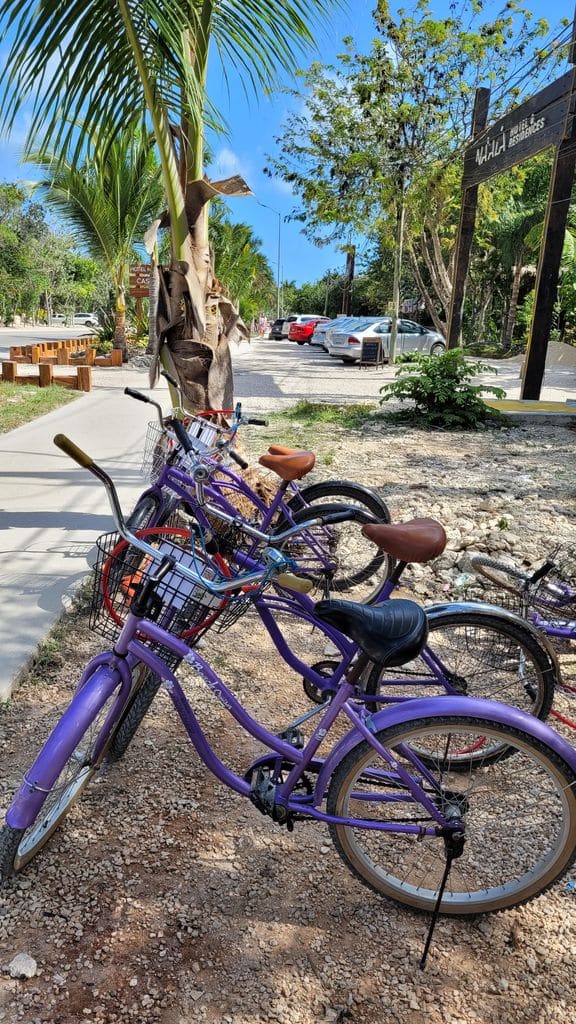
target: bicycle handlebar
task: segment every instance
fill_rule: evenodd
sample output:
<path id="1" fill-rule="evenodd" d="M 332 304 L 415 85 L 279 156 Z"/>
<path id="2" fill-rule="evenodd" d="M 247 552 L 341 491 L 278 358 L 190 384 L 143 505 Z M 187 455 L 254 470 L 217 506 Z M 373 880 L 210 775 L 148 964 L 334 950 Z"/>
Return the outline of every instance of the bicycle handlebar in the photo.
<path id="1" fill-rule="evenodd" d="M 64 434 L 57 434 L 53 439 L 55 445 L 76 463 L 90 472 L 103 483 L 107 491 L 115 524 L 122 538 L 149 556 L 155 562 L 162 561 L 159 550 L 133 534 L 128 528 L 121 509 L 116 488 L 112 479 L 92 458 Z M 280 552 L 272 548 L 263 552 L 263 559 L 268 568 L 240 575 L 233 580 L 227 579 L 219 583 L 212 580 L 208 581 L 188 567 L 179 562 L 178 571 L 188 580 L 205 588 L 209 593 L 218 594 L 229 592 L 233 586 L 245 586 L 262 582 L 270 571 L 268 567 L 273 565 L 284 579 L 283 586 L 296 591 L 307 592 L 309 582 L 285 571 L 291 562 Z M 287 536 L 304 528 L 300 526 L 285 532 Z"/>
<path id="2" fill-rule="evenodd" d="M 244 470 L 248 468 L 249 463 L 245 460 L 233 449 L 229 449 L 228 454 L 231 459 Z"/>
<path id="3" fill-rule="evenodd" d="M 170 419 L 170 428 L 173 430 L 180 445 L 187 454 L 194 451 L 194 447 L 181 420 L 175 419 Z"/>
<path id="4" fill-rule="evenodd" d="M 174 376 L 164 369 L 160 369 L 160 373 L 167 381 L 170 384 L 177 390 L 180 391 L 180 386 L 178 380 Z"/>
<path id="5" fill-rule="evenodd" d="M 82 467 L 92 471 L 96 464 L 92 458 L 66 436 L 62 434 L 57 434 L 53 439 L 54 444 L 68 456 Z"/>
<path id="6" fill-rule="evenodd" d="M 130 397 L 143 403 L 152 405 L 156 410 L 161 428 L 163 429 L 163 410 L 159 403 L 156 402 L 148 396 L 134 388 L 126 387 L 123 392 Z"/>

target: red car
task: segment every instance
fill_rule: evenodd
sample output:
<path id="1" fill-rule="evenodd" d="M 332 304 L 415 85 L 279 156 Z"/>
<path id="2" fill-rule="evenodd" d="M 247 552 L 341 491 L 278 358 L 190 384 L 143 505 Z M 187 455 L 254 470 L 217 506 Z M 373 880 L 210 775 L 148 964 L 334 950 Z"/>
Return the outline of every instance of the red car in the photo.
<path id="1" fill-rule="evenodd" d="M 309 343 L 317 324 L 323 322 L 327 322 L 331 319 L 328 317 L 321 316 L 317 317 L 307 317 L 290 324 L 288 335 L 288 340 L 294 341 L 299 345 L 303 345 Z"/>

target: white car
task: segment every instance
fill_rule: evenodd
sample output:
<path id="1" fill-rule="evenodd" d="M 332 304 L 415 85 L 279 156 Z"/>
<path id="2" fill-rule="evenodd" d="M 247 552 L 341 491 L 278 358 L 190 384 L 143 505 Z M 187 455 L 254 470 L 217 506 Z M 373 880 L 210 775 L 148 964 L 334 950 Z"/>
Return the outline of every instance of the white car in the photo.
<path id="1" fill-rule="evenodd" d="M 96 313 L 89 313 L 79 312 L 74 314 L 72 321 L 73 326 L 80 326 L 93 327 L 98 326 L 99 322 L 98 317 Z"/>
<path id="2" fill-rule="evenodd" d="M 301 314 L 303 315 L 292 315 L 286 318 L 282 326 L 282 338 L 288 338 L 289 331 L 292 324 L 296 323 L 300 324 L 305 323 L 311 320 L 316 320 L 320 319 L 319 315 Z"/>
<path id="3" fill-rule="evenodd" d="M 339 358 L 346 363 L 353 363 L 360 360 L 363 340 L 382 339 L 383 355 L 384 359 L 388 358 L 389 352 L 391 317 L 377 318 L 373 317 L 359 318 L 352 322 L 348 321 L 340 327 L 334 325 L 327 333 L 327 351 L 332 358 Z M 398 328 L 396 354 L 416 352 L 433 355 L 443 352 L 446 348 L 446 340 L 441 334 L 408 320 L 398 320 Z"/>

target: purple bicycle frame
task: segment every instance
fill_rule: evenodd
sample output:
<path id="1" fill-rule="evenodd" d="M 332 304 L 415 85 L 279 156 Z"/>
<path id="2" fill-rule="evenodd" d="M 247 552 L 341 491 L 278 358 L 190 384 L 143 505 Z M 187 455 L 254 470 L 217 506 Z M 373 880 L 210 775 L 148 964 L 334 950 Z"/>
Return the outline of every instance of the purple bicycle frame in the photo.
<path id="1" fill-rule="evenodd" d="M 343 682 L 329 705 L 319 710 L 320 722 L 304 749 L 298 749 L 257 723 L 203 658 L 194 650 L 156 624 L 129 614 L 113 652 L 99 655 L 87 665 L 72 702 L 35 761 L 7 811 L 6 821 L 12 828 L 27 828 L 35 819 L 60 770 L 59 746 L 69 747 L 71 739 L 78 744 L 96 714 L 116 692 L 117 696 L 105 724 L 118 720 L 128 697 L 127 682 L 136 663 L 143 662 L 162 678 L 191 742 L 208 769 L 224 784 L 245 797 L 251 794 L 251 783 L 227 767 L 211 747 L 175 675 L 158 655 L 136 638 L 138 633 L 190 663 L 222 705 L 244 730 L 268 748 L 273 763 L 293 765 L 286 780 L 276 789 L 275 804 L 293 813 L 325 822 L 373 830 L 433 836 L 459 827 L 444 817 L 432 798 L 422 787 L 425 783 L 438 793 L 438 780 L 411 750 L 401 747 L 402 754 L 413 762 L 414 774 L 406 770 L 378 740 L 379 730 L 421 718 L 444 718 L 451 715 L 485 715 L 491 720 L 520 728 L 558 752 L 576 772 L 576 751 L 548 726 L 532 716 L 506 705 L 464 697 L 428 698 L 406 701 L 372 715 L 351 699 L 356 691 L 351 683 Z M 379 803 L 413 802 L 424 808 L 434 824 L 427 825 L 329 815 L 320 808 L 332 773 L 342 759 L 363 740 L 379 754 L 387 768 L 368 772 L 376 781 L 393 780 L 404 789 L 402 793 L 380 794 L 373 799 Z M 352 728 L 322 761 L 315 756 L 341 711 L 351 720 Z M 307 769 L 318 774 L 314 793 L 306 797 L 292 792 Z M 245 772 L 246 776 L 264 763 L 261 757 Z M 100 733 L 99 742 L 103 745 L 107 737 Z"/>

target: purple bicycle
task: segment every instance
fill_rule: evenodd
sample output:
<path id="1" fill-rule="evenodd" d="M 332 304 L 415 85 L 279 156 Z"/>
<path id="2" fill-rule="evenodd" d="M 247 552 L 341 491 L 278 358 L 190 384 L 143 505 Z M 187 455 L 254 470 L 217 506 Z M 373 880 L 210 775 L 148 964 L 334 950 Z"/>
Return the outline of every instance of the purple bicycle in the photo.
<path id="1" fill-rule="evenodd" d="M 27 773 L 9 808 L 0 838 L 0 880 L 22 870 L 45 844 L 105 760 L 116 728 L 130 699 L 133 671 L 141 664 L 160 676 L 197 754 L 220 782 L 252 802 L 256 810 L 290 831 L 300 822 L 326 824 L 345 865 L 373 891 L 417 909 L 435 914 L 468 915 L 499 910 L 525 902 L 540 893 L 565 873 L 576 857 L 576 752 L 543 722 L 506 705 L 456 696 L 406 701 L 373 713 L 358 683 L 369 660 L 400 667 L 424 646 L 428 629 L 425 612 L 410 601 L 397 600 L 372 608 L 337 602 L 341 628 L 358 645 L 359 653 L 348 667 L 330 704 L 317 706 L 275 736 L 249 714 L 208 663 L 170 628 L 184 607 L 189 621 L 194 603 L 204 604 L 206 594 L 233 602 L 276 582 L 282 587 L 299 586 L 288 559 L 275 549 L 267 549 L 264 568 L 223 580 L 197 572 L 191 551 L 189 563 L 169 544 L 154 547 L 127 531 L 112 480 L 84 453 L 60 434 L 56 444 L 106 485 L 120 534 L 145 557 L 146 567 L 135 584 L 130 610 L 113 649 L 96 656 L 85 668 L 72 701 Z M 232 718 L 267 750 L 240 775 L 226 767 L 209 743 L 169 662 L 170 656 L 191 666 Z M 318 614 L 329 620 L 334 602 L 326 601 Z M 311 737 L 305 741 L 300 727 L 313 721 Z M 485 755 L 471 760 L 468 753 L 480 744 Z"/>
<path id="2" fill-rule="evenodd" d="M 498 590 L 503 590 L 507 596 L 506 604 L 511 607 L 554 645 L 566 648 L 571 642 L 576 640 L 576 552 L 570 549 L 564 550 L 559 549 L 532 572 L 505 561 L 482 555 L 474 555 L 470 560 L 472 568 L 485 580 Z M 570 698 L 576 696 L 576 688 L 566 682 L 558 671 L 556 686 L 559 691 Z M 576 729 L 576 721 L 552 707 L 551 714 L 571 729 Z"/>
<path id="3" fill-rule="evenodd" d="M 255 543 L 274 531 L 281 532 L 318 514 L 336 511 L 343 506 L 354 510 L 356 523 L 391 522 L 390 512 L 382 498 L 373 490 L 353 481 L 331 480 L 302 485 L 315 464 L 315 453 L 273 446 L 258 461 L 279 479 L 272 496 L 266 499 L 228 464 L 230 459 L 246 470 L 248 464 L 234 449 L 233 444 L 239 428 L 246 424 L 266 424 L 264 420 L 245 417 L 238 405 L 229 428 L 223 428 L 196 417 L 187 417 L 186 426 L 176 417 L 163 417 L 161 406 L 139 391 L 126 387 L 125 394 L 156 409 L 157 421 L 149 425 L 145 466 L 152 467 L 152 483 L 139 499 L 127 521 L 131 530 L 166 524 L 178 509 L 197 522 L 204 533 L 215 530 L 215 540 L 224 556 L 238 546 L 255 552 Z M 325 593 L 345 593 L 366 603 L 373 600 L 392 567 L 391 560 L 366 540 L 360 532 L 333 524 L 330 531 L 306 531 L 295 554 L 299 567 Z M 194 482 L 190 479 L 191 458 L 204 467 L 203 501 L 196 501 Z"/>

